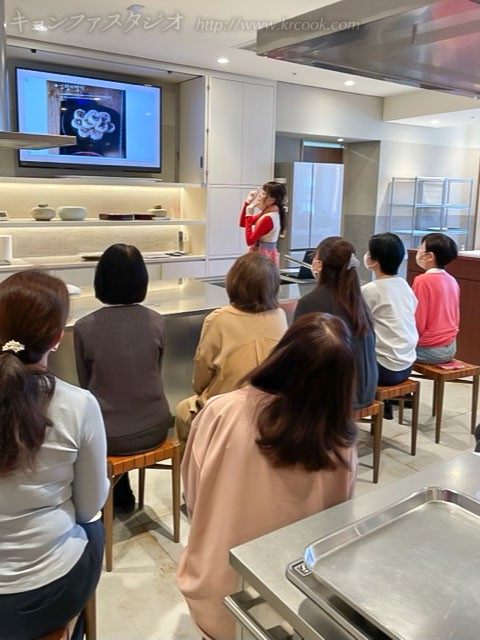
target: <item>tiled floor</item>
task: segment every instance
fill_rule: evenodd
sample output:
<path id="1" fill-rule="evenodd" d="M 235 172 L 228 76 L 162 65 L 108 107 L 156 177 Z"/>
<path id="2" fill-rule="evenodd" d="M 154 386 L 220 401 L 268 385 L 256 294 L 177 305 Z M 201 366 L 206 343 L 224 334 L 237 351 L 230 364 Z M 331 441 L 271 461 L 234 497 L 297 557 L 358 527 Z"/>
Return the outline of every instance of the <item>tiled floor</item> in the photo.
<path id="1" fill-rule="evenodd" d="M 98 637 L 102 640 L 198 640 L 199 636 L 191 625 L 187 608 L 176 586 L 175 579 L 176 563 L 183 546 L 188 541 L 188 520 L 182 515 L 181 544 L 171 542 L 172 520 L 171 513 L 170 472 L 148 471 L 146 485 L 146 506 L 144 511 L 115 518 L 114 568 L 112 573 L 103 572 L 97 594 L 98 618 Z M 372 485 L 372 458 L 371 439 L 368 431 L 361 431 L 359 438 L 359 467 L 356 494 L 360 495 L 419 471 L 434 463 L 451 458 L 474 447 L 474 440 L 470 433 L 470 410 L 471 386 L 451 383 L 446 385 L 441 440 L 437 446 L 434 442 L 434 419 L 430 416 L 431 400 L 431 382 L 422 381 L 422 385 L 417 452 L 415 458 L 410 455 L 410 429 L 408 424 L 398 425 L 396 408 L 393 421 L 384 421 L 379 485 Z M 132 486 L 136 486 L 136 474 L 131 474 Z M 406 421 L 410 420 L 410 411 L 405 411 Z"/>

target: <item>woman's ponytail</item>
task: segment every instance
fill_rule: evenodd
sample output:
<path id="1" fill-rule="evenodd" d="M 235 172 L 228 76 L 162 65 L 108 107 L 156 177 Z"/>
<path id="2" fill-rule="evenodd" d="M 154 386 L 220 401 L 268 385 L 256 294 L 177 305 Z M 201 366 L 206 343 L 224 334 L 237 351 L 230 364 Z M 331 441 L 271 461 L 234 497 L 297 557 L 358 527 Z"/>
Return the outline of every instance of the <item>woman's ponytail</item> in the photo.
<path id="1" fill-rule="evenodd" d="M 47 415 L 48 407 L 55 388 L 55 377 L 47 371 L 43 365 L 45 355 L 61 337 L 67 318 L 69 306 L 68 292 L 63 281 L 41 270 L 27 270 L 12 275 L 0 284 L 0 477 L 18 469 L 26 471 L 34 468 L 36 456 L 44 441 L 46 429 L 52 424 Z"/>
<path id="2" fill-rule="evenodd" d="M 44 440 L 46 428 L 52 424 L 46 416 L 46 412 L 55 384 L 54 376 L 42 369 L 36 369 L 26 366 L 13 352 L 4 352 L 0 356 L 0 477 L 20 467 L 26 470 L 34 467 L 35 457 Z"/>

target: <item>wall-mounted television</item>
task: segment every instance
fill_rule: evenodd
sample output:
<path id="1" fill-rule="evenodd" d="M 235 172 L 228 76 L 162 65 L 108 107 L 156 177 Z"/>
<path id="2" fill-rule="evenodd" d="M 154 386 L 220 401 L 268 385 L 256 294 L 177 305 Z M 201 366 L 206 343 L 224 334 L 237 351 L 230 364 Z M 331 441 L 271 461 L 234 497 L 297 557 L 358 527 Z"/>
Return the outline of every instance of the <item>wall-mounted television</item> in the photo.
<path id="1" fill-rule="evenodd" d="M 82 169 L 108 169 L 153 172 L 161 172 L 161 91 L 159 87 L 71 74 L 22 68 L 16 68 L 17 123 L 19 132 L 63 134 L 76 136 L 77 145 L 52 149 L 19 150 L 19 166 Z"/>

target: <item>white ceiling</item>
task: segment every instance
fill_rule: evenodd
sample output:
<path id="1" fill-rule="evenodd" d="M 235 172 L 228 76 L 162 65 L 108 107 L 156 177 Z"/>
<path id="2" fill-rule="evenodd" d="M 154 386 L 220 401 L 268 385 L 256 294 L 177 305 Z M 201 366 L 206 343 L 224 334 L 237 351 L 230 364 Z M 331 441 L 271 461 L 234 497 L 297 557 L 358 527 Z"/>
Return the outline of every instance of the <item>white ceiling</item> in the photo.
<path id="1" fill-rule="evenodd" d="M 26 39 L 142 58 L 146 74 L 149 61 L 179 65 L 191 71 L 206 69 L 264 78 L 291 83 L 380 97 L 397 96 L 421 90 L 403 85 L 335 72 L 258 56 L 254 53 L 241 48 L 255 41 L 257 29 L 306 12 L 332 4 L 332 0 L 298 0 L 294 4 L 289 0 L 246 0 L 234 5 L 218 0 L 213 0 L 200 4 L 192 0 L 106 0 L 84 0 L 80 3 L 72 0 L 5 0 L 7 31 L 10 40 Z M 461 109 L 453 113 L 437 115 L 435 92 L 427 92 L 433 95 L 429 112 L 418 117 L 400 117 L 393 121 L 412 125 L 436 127 L 471 125 L 479 122 L 479 111 Z M 15 23 L 18 13 L 27 21 L 20 27 Z M 133 11 L 139 11 L 137 26 L 130 20 Z M 46 31 L 33 30 L 34 22 L 48 27 Z M 229 59 L 229 64 L 218 64 L 217 59 L 223 55 Z M 369 0 L 358 0 L 358 6 L 368 6 Z M 354 80 L 354 86 L 345 86 L 345 80 Z M 154 21 L 160 21 L 156 27 L 148 28 Z M 115 19 L 120 23 L 108 27 Z M 430 120 L 439 120 L 439 124 L 432 124 Z"/>
<path id="2" fill-rule="evenodd" d="M 133 21 L 127 22 L 130 12 L 128 8 L 136 5 L 129 0 L 84 0 L 80 3 L 72 0 L 6 0 L 7 33 L 9 37 L 19 37 L 59 44 L 142 57 L 147 59 L 205 69 L 211 69 L 336 90 L 382 97 L 412 91 L 407 86 L 354 76 L 355 85 L 349 88 L 343 84 L 349 77 L 340 73 L 265 58 L 239 48 L 255 41 L 257 28 L 333 3 L 331 0 L 299 0 L 293 4 L 290 0 L 245 0 L 235 5 L 214 0 L 201 4 L 192 0 L 140 0 L 137 5 L 140 16 L 136 27 Z M 156 27 L 144 28 L 157 20 L 160 13 L 164 18 Z M 20 27 L 17 21 L 17 10 L 27 21 Z M 36 31 L 31 28 L 42 23 L 47 27 L 47 31 Z M 224 65 L 218 64 L 217 58 L 226 56 L 230 62 Z M 107 28 L 117 15 L 119 23 Z M 173 19 L 180 14 L 178 23 Z"/>

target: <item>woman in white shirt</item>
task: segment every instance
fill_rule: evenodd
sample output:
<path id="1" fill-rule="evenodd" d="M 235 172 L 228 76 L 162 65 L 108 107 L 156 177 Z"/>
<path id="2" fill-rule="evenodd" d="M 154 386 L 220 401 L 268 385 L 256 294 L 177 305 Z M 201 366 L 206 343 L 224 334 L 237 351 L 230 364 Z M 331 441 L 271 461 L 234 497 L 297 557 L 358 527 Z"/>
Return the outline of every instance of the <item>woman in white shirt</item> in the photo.
<path id="1" fill-rule="evenodd" d="M 88 392 L 57 379 L 47 370 L 48 354 L 57 348 L 62 337 L 69 309 L 68 293 L 64 282 L 40 270 L 29 270 L 13 274 L 0 285 L 0 640 L 33 640 L 65 626 L 82 611 L 95 589 L 100 575 L 103 552 L 103 527 L 100 520 L 90 522 L 102 507 L 108 494 L 108 481 L 106 473 L 106 440 L 101 411 L 95 398 Z M 71 638 L 83 638 L 83 625 L 81 620 Z"/>
<path id="2" fill-rule="evenodd" d="M 415 320 L 416 298 L 407 282 L 397 273 L 405 255 L 405 248 L 400 238 L 394 233 L 375 234 L 369 239 L 368 251 L 364 257 L 364 266 L 375 273 L 375 280 L 362 286 L 363 296 L 373 316 L 376 339 L 376 352 L 379 374 L 378 384 L 382 386 L 393 386 L 407 379 L 412 371 L 412 366 L 416 358 L 416 348 L 418 337 Z"/>

